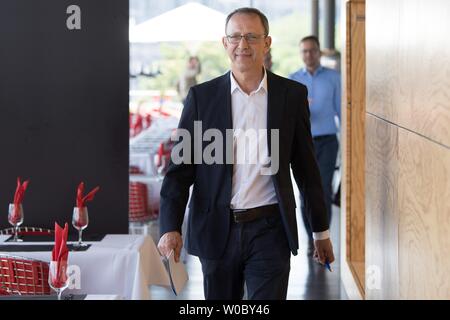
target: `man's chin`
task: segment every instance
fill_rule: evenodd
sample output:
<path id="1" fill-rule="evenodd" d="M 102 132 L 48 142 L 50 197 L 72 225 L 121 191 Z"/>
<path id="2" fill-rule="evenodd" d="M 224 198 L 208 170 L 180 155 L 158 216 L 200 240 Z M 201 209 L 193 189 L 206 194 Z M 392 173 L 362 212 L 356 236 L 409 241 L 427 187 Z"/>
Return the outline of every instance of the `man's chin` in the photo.
<path id="1" fill-rule="evenodd" d="M 234 69 L 240 73 L 246 73 L 250 71 L 252 69 L 250 68 L 241 67 L 237 67 Z"/>
<path id="2" fill-rule="evenodd" d="M 234 69 L 235 69 L 240 72 L 244 72 L 248 71 L 252 69 L 252 64 L 248 63 L 242 63 L 238 61 L 235 61 L 234 65 Z"/>

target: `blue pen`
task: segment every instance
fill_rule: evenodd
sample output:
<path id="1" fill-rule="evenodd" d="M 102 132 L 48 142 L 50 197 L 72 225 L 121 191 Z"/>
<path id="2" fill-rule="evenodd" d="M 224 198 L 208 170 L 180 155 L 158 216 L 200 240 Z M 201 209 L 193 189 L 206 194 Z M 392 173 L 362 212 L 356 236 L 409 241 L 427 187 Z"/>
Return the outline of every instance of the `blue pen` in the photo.
<path id="1" fill-rule="evenodd" d="M 328 261 L 329 260 L 326 260 L 325 265 L 325 266 L 331 273 L 333 271 Z"/>

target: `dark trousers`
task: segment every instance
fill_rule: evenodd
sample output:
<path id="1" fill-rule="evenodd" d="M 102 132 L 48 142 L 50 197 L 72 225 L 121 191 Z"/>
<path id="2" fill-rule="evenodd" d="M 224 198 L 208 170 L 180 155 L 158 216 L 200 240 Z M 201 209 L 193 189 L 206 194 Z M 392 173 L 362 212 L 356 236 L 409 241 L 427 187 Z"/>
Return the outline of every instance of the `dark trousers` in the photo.
<path id="1" fill-rule="evenodd" d="M 313 139 L 315 154 L 318 164 L 324 191 L 325 201 L 329 219 L 330 224 L 331 223 L 332 191 L 332 181 L 335 168 L 338 149 L 338 141 L 336 135 L 325 135 Z M 312 232 L 310 224 L 306 214 L 306 212 L 302 194 L 301 199 L 301 208 L 304 225 L 310 241 L 312 241 Z"/>
<path id="2" fill-rule="evenodd" d="M 223 256 L 217 260 L 200 259 L 203 273 L 204 292 L 206 300 L 239 300 L 243 298 L 245 281 L 247 288 L 247 299 L 252 300 L 279 300 L 286 299 L 290 266 L 290 251 L 280 215 L 258 219 L 251 222 L 241 223 L 232 222 L 228 242 Z"/>

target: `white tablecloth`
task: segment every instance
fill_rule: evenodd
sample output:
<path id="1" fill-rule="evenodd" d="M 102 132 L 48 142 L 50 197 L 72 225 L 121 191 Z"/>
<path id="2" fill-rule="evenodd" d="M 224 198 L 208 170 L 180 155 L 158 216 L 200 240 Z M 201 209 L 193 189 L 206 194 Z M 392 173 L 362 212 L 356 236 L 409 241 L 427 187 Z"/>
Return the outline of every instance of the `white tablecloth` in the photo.
<path id="1" fill-rule="evenodd" d="M 173 129 L 177 128 L 178 122 L 179 121 L 176 117 L 160 118 L 153 122 L 149 128 L 143 131 L 138 135 L 130 139 L 129 148 L 129 160 L 130 166 L 138 166 L 145 175 L 156 176 L 157 172 L 154 162 L 154 155 L 157 153 L 160 143 L 170 139 Z"/>
<path id="2" fill-rule="evenodd" d="M 170 286 L 170 281 L 155 245 L 151 237 L 140 235 L 106 235 L 102 242 L 86 242 L 93 245 L 87 251 L 79 252 L 73 251 L 69 252 L 69 265 L 79 266 L 81 274 L 81 289 L 67 289 L 65 293 L 97 295 L 117 295 L 126 299 L 150 299 L 148 285 L 155 285 Z M 51 260 L 51 252 L 2 252 L 6 254 L 15 255 L 47 261 Z M 25 244 L 53 244 L 42 242 L 29 242 Z M 4 242 L 9 236 L 0 236 L 0 242 Z"/>
<path id="3" fill-rule="evenodd" d="M 118 295 L 87 295 L 85 299 L 83 300 L 122 300 L 123 298 Z"/>

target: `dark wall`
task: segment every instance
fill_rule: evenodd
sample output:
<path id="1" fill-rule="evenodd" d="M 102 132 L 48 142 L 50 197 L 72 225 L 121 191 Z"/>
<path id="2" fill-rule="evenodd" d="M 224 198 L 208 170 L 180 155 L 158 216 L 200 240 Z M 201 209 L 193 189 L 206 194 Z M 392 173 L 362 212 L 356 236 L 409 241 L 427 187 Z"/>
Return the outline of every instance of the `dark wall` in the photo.
<path id="1" fill-rule="evenodd" d="M 0 0 L 0 228 L 9 227 L 7 220 L 7 208 L 13 199 L 17 176 L 31 180 L 23 202 L 25 217 L 24 226 L 54 227 L 54 221 L 71 223 L 71 217 L 76 197 L 76 188 L 80 181 L 85 181 L 87 192 L 99 184 L 101 188 L 93 202 L 88 203 L 90 223 L 85 233 L 128 233 L 128 107 L 129 85 L 128 0 Z M 66 12 L 67 7 L 74 4 L 81 8 L 81 30 L 67 30 L 66 19 L 70 16 Z M 72 234 L 76 230 L 70 226 Z"/>

